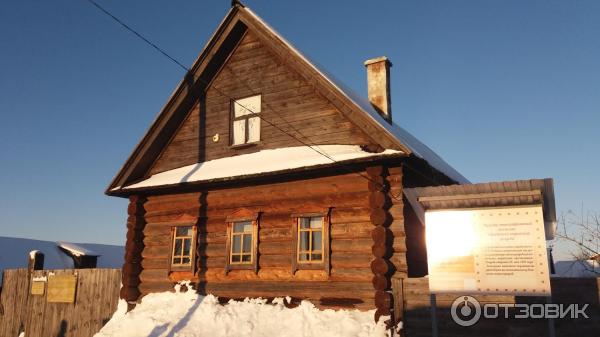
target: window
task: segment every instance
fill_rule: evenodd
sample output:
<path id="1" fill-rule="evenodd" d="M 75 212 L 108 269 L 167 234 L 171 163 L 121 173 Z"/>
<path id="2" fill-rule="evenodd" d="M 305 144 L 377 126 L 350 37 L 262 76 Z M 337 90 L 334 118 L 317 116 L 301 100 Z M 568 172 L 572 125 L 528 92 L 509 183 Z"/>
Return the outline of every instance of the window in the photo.
<path id="1" fill-rule="evenodd" d="M 253 260 L 253 255 L 254 227 L 252 221 L 241 221 L 239 222 L 234 222 L 232 227 L 231 236 L 230 263 L 233 264 L 252 264 Z"/>
<path id="2" fill-rule="evenodd" d="M 227 257 L 225 261 L 225 274 L 234 269 L 240 269 L 253 270 L 256 274 L 258 271 L 258 241 L 259 219 L 260 213 L 253 210 L 244 209 L 240 209 L 229 215 L 226 220 L 228 222 L 227 229 L 227 236 L 226 247 Z"/>
<path id="3" fill-rule="evenodd" d="M 191 268 L 193 263 L 194 237 L 194 231 L 192 226 L 182 226 L 178 227 L 173 227 L 173 240 L 172 253 L 171 266 L 177 268 Z"/>
<path id="4" fill-rule="evenodd" d="M 261 94 L 241 99 L 233 100 L 231 104 L 232 115 L 231 136 L 231 146 L 241 145 L 255 143 L 260 141 L 260 131 L 261 121 L 259 115 L 261 111 Z"/>
<path id="5" fill-rule="evenodd" d="M 298 219 L 298 237 L 297 258 L 299 263 L 323 262 L 323 217 L 302 217 Z"/>
<path id="6" fill-rule="evenodd" d="M 294 219 L 293 232 L 293 249 L 292 272 L 294 273 L 299 269 L 323 269 L 329 274 L 330 268 L 329 218 L 328 210 L 327 213 L 313 213 L 309 214 L 291 215 Z"/>

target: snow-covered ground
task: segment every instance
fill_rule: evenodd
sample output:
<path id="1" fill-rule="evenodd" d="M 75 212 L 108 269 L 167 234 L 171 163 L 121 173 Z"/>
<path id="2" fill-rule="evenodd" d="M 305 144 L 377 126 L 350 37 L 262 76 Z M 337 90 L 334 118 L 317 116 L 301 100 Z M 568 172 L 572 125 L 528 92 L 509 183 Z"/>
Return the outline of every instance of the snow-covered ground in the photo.
<path id="1" fill-rule="evenodd" d="M 180 286 L 176 285 L 176 292 L 157 293 L 148 295 L 131 312 L 126 313 L 126 303 L 121 301 L 116 312 L 112 318 L 95 337 L 215 337 L 236 336 L 269 337 L 273 336 L 290 337 L 294 336 L 303 337 L 313 336 L 318 337 L 386 336 L 386 329 L 382 319 L 376 324 L 373 319 L 374 311 L 363 312 L 356 310 L 318 310 L 311 302 L 303 301 L 297 308 L 285 308 L 284 299 L 276 299 L 272 305 L 261 299 L 247 299 L 243 301 L 231 301 L 227 304 L 221 306 L 213 295 L 203 296 L 197 295 L 194 291 L 180 292 Z"/>

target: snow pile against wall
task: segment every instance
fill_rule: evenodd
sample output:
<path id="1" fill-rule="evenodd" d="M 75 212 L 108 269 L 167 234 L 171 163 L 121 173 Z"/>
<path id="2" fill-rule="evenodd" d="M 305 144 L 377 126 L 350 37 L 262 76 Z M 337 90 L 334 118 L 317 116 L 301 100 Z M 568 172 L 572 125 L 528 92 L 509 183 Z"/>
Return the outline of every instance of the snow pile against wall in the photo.
<path id="1" fill-rule="evenodd" d="M 201 296 L 190 290 L 184 293 L 180 292 L 177 284 L 175 293 L 169 292 L 151 294 L 144 297 L 134 310 L 126 314 L 127 303 L 120 301 L 117 311 L 112 318 L 95 337 L 204 337 L 249 336 L 260 337 L 265 336 L 300 337 L 317 336 L 321 337 L 386 336 L 386 329 L 382 319 L 377 325 L 373 320 L 374 311 L 362 312 L 355 310 L 320 310 L 308 301 L 303 301 L 297 308 L 286 308 L 284 304 L 285 299 L 276 299 L 272 305 L 261 299 L 247 299 L 243 301 L 231 301 L 227 304 L 221 306 L 213 295 Z"/>

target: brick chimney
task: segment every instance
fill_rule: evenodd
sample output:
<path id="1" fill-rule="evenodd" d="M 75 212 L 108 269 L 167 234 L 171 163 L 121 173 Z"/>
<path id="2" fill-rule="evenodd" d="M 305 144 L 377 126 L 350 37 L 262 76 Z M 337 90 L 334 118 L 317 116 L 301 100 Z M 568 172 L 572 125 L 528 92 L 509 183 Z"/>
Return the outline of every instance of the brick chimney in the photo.
<path id="1" fill-rule="evenodd" d="M 377 112 L 387 121 L 392 124 L 390 88 L 390 68 L 392 65 L 390 61 L 384 56 L 368 60 L 364 63 L 367 69 L 368 93 L 368 97 L 370 102 Z"/>

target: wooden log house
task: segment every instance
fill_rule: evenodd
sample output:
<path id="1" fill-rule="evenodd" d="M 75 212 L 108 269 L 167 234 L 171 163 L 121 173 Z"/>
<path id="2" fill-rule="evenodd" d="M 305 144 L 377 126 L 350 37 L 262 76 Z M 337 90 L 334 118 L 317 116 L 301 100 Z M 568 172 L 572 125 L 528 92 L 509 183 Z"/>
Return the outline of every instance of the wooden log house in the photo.
<path id="1" fill-rule="evenodd" d="M 392 313 L 391 277 L 423 276 L 426 271 L 423 230 L 410 206 L 403 201 L 403 188 L 410 187 L 464 183 L 468 181 L 421 142 L 392 122 L 389 89 L 390 62 L 384 57 L 366 61 L 369 101 L 351 92 L 318 67 L 248 8 L 238 3 L 233 6 L 165 106 L 106 191 L 108 195 L 129 198 L 126 250 L 121 297 L 133 304 L 148 293 L 171 290 L 176 281 L 191 280 L 199 292 L 229 298 L 290 296 L 295 299 L 308 299 L 320 307 L 376 309 L 376 317 Z"/>

